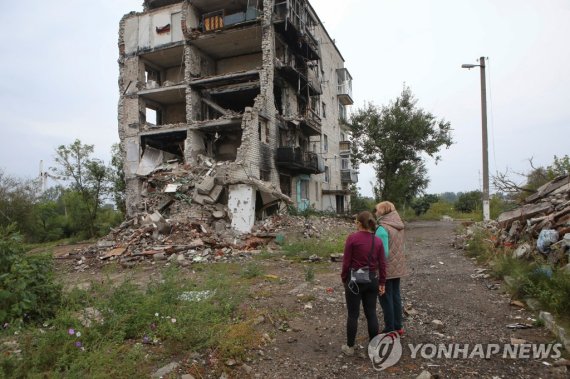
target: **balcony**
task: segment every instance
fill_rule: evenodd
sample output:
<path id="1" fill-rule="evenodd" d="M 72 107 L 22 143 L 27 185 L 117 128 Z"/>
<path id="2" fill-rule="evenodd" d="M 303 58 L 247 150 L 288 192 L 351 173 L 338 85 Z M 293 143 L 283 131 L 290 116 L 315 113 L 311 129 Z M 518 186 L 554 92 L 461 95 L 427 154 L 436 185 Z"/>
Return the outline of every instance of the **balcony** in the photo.
<path id="1" fill-rule="evenodd" d="M 351 145 L 350 141 L 340 141 L 339 144 L 339 153 L 342 154 L 349 154 L 351 149 Z"/>
<path id="2" fill-rule="evenodd" d="M 358 176 L 356 170 L 351 169 L 347 169 L 345 170 L 341 170 L 341 183 L 357 183 L 358 181 Z"/>
<path id="3" fill-rule="evenodd" d="M 321 157 L 315 153 L 302 151 L 300 148 L 290 147 L 281 147 L 277 149 L 277 155 L 276 162 L 278 167 L 286 169 L 292 173 L 303 174 L 319 174 L 324 172 L 324 163 Z"/>
<path id="4" fill-rule="evenodd" d="M 354 102 L 352 98 L 352 78 L 350 74 L 347 69 L 343 68 L 341 69 L 337 69 L 337 95 L 341 104 L 346 106 L 347 105 L 352 105 Z"/>

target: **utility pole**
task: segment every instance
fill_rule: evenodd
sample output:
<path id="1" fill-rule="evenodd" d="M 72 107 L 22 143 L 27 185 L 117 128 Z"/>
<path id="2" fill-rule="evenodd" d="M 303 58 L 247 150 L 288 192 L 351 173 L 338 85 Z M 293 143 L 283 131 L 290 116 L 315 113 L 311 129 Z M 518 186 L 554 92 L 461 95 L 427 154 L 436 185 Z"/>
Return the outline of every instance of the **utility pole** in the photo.
<path id="1" fill-rule="evenodd" d="M 483 171 L 483 192 L 482 196 L 483 208 L 483 218 L 485 222 L 490 220 L 489 186 L 489 175 L 488 152 L 487 114 L 486 88 L 485 65 L 485 57 L 479 57 L 479 65 L 473 64 L 464 64 L 460 67 L 470 69 L 476 67 L 480 67 L 481 85 L 481 97 L 482 119 L 482 149 Z"/>
<path id="2" fill-rule="evenodd" d="M 489 221 L 490 219 L 489 187 L 489 174 L 488 151 L 487 113 L 486 89 L 485 64 L 485 58 L 480 56 L 481 93 L 482 121 L 482 139 L 483 173 L 483 215 L 484 221 Z"/>

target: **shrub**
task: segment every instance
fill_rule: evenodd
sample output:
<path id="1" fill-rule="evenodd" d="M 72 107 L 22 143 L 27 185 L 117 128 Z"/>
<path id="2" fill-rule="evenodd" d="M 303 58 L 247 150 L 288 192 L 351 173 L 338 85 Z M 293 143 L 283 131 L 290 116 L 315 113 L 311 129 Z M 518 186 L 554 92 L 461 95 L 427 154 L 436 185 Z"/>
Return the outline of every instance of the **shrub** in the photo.
<path id="1" fill-rule="evenodd" d="M 44 255 L 25 255 L 21 237 L 15 230 L 14 226 L 0 229 L 0 323 L 11 322 L 18 319 L 23 321 L 40 320 L 53 315 L 60 301 L 61 287 L 54 282 L 51 256 Z"/>

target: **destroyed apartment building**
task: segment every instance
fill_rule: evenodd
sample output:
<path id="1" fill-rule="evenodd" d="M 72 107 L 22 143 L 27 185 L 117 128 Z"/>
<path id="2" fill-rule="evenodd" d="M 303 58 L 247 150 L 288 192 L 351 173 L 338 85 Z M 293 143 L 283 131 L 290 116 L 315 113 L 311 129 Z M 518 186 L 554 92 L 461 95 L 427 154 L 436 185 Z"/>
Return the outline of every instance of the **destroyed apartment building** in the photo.
<path id="1" fill-rule="evenodd" d="M 349 185 L 357 181 L 356 171 L 351 167 L 346 110 L 352 103 L 352 79 L 344 64 L 344 59 L 307 0 L 145 0 L 142 13 L 130 12 L 120 22 L 119 133 L 124 154 L 128 216 L 158 211 L 172 218 L 200 219 L 206 209 L 231 222 L 232 229 L 244 233 L 250 232 L 256 220 L 276 211 L 281 203 L 289 204 L 302 211 L 310 207 L 320 210 L 343 213 L 349 209 Z"/>

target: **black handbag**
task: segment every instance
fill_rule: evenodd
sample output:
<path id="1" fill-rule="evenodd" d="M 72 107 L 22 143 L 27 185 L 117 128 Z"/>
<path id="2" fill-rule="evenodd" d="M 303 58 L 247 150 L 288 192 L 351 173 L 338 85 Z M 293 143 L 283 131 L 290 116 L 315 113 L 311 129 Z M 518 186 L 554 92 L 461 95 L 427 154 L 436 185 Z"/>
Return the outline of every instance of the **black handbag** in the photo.
<path id="1" fill-rule="evenodd" d="M 356 269 L 351 268 L 350 273 L 350 280 L 359 284 L 371 283 L 370 274 L 370 261 L 374 248 L 375 236 L 373 233 L 372 238 L 372 242 L 371 249 L 368 255 L 368 264 L 367 266 Z"/>

